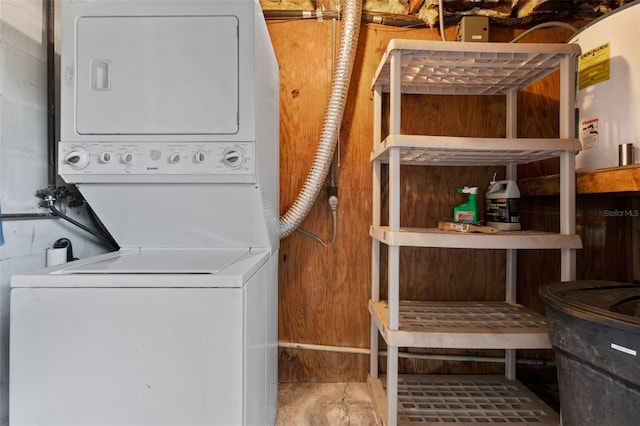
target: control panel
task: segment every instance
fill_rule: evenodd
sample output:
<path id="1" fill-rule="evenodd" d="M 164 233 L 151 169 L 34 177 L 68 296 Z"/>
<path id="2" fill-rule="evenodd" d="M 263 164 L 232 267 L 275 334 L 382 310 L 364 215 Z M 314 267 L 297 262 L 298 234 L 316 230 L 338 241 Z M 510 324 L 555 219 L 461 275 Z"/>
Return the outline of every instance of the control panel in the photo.
<path id="1" fill-rule="evenodd" d="M 68 183 L 91 182 L 219 182 L 253 182 L 255 178 L 254 142 L 156 142 L 132 143 L 110 142 L 86 142 L 80 143 L 60 142 L 58 149 L 58 172 Z"/>

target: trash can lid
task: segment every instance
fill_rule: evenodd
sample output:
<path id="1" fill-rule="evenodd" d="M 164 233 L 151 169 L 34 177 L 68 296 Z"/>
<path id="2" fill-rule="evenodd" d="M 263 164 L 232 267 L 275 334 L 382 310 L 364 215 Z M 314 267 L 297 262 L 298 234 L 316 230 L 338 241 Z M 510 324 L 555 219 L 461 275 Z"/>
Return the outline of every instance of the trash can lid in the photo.
<path id="1" fill-rule="evenodd" d="M 640 332 L 640 285 L 618 282 L 586 280 L 562 282 L 542 286 L 539 291 L 541 298 L 548 304 L 568 314 L 599 322 L 615 322 L 618 327 Z"/>

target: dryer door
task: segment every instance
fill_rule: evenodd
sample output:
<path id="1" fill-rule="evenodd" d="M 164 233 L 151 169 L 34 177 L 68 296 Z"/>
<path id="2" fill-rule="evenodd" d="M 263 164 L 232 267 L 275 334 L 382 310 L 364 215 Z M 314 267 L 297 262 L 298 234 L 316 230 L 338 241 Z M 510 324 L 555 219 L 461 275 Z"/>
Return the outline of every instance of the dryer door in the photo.
<path id="1" fill-rule="evenodd" d="M 77 19 L 75 63 L 76 81 L 76 131 L 80 134 L 108 135 L 119 134 L 143 135 L 148 134 L 233 134 L 238 132 L 239 83 L 238 20 L 235 16 L 84 16 Z"/>

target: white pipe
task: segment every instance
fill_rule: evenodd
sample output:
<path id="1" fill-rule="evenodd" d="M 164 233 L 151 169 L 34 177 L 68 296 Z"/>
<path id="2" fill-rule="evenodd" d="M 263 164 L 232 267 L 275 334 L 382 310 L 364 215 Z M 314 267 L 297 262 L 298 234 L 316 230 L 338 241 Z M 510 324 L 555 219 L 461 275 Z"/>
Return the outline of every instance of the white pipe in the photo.
<path id="1" fill-rule="evenodd" d="M 446 42 L 446 38 L 444 24 L 444 8 L 443 4 L 444 0 L 439 0 L 438 5 L 438 11 L 439 17 L 438 15 L 440 31 L 441 35 L 441 40 Z"/>
<path id="2" fill-rule="evenodd" d="M 368 348 L 339 346 L 299 343 L 283 341 L 278 341 L 278 347 L 283 348 L 320 351 L 324 352 L 345 353 L 369 355 L 372 351 Z M 401 358 L 412 359 L 437 360 L 442 361 L 469 361 L 493 363 L 505 363 L 504 357 L 486 357 L 463 355 L 446 355 L 438 354 L 434 355 L 403 352 L 399 352 L 398 356 Z M 517 364 L 542 365 L 556 365 L 552 361 L 529 359 L 518 359 Z M 387 356 L 387 351 L 380 351 L 378 355 Z"/>
<path id="3" fill-rule="evenodd" d="M 367 355 L 370 354 L 370 349 L 366 348 L 351 347 L 335 346 L 312 344 L 298 343 L 282 341 L 278 341 L 278 347 L 283 348 L 301 349 L 330 352 L 344 353 L 363 354 Z"/>
<path id="4" fill-rule="evenodd" d="M 399 358 L 414 359 L 430 360 L 447 361 L 473 361 L 477 362 L 498 363 L 504 363 L 504 358 L 500 357 L 481 357 L 477 356 L 457 355 L 445 355 L 439 354 L 435 355 L 427 354 L 423 354 L 404 352 L 399 352 Z M 384 356 L 386 352 L 379 352 Z"/>
<path id="5" fill-rule="evenodd" d="M 332 161 L 339 132 L 347 97 L 356 50 L 360 26 L 362 7 L 361 0 L 349 0 L 345 2 L 343 24 L 338 55 L 321 135 L 313 162 L 302 189 L 291 207 L 280 219 L 280 239 L 284 238 L 291 234 L 301 223 L 310 211 L 322 188 Z"/>

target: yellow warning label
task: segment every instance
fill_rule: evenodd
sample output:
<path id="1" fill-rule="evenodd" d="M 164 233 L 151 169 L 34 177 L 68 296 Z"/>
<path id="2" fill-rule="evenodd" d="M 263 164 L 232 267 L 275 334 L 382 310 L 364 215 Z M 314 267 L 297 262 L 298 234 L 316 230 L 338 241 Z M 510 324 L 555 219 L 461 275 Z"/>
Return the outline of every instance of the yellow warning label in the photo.
<path id="1" fill-rule="evenodd" d="M 585 88 L 610 79 L 610 43 L 606 43 L 588 51 L 581 55 L 578 64 L 578 87 L 580 91 Z"/>

